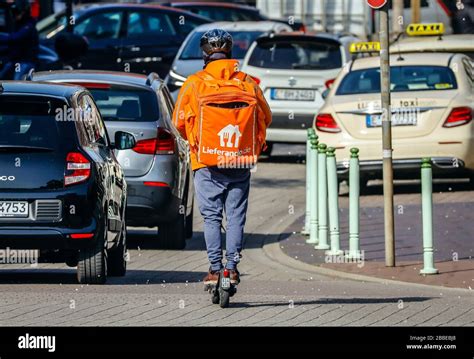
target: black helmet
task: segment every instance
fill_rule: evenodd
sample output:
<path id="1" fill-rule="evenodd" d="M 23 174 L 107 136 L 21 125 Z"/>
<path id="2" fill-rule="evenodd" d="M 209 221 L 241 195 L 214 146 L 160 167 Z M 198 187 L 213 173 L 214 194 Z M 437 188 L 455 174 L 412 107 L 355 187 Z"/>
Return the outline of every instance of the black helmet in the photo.
<path id="1" fill-rule="evenodd" d="M 207 58 L 211 57 L 211 55 L 217 53 L 221 53 L 225 54 L 227 58 L 231 57 L 233 42 L 232 36 L 224 30 L 220 29 L 212 29 L 203 34 L 200 40 L 200 46 L 203 52 L 204 57 Z"/>

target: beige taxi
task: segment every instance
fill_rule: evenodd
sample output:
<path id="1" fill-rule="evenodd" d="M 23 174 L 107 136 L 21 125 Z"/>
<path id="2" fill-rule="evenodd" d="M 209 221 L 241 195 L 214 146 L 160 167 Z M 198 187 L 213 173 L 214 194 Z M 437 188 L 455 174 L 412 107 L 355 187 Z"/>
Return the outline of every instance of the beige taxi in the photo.
<path id="1" fill-rule="evenodd" d="M 390 46 L 390 53 L 398 53 L 429 52 L 437 52 L 462 53 L 470 57 L 472 65 L 474 62 L 474 34 L 460 34 L 444 35 L 445 29 L 443 23 L 435 23 L 431 24 L 411 24 L 407 26 L 406 33 L 401 36 Z"/>
<path id="2" fill-rule="evenodd" d="M 474 125 L 472 120 L 474 104 L 474 79 L 471 65 L 468 56 L 462 54 L 440 53 L 425 54 L 421 53 L 408 53 L 401 56 L 397 54 L 391 55 L 391 115 L 392 125 L 394 178 L 419 178 L 421 159 L 425 157 L 431 157 L 433 162 L 433 175 L 441 177 L 467 177 L 474 183 Z M 380 60 L 379 56 L 355 58 L 341 71 L 327 95 L 325 103 L 315 117 L 314 126 L 321 143 L 337 148 L 338 176 L 340 181 L 348 179 L 350 150 L 353 146 L 360 149 L 361 185 L 366 184 L 368 180 L 382 178 L 382 141 L 381 118 Z M 374 51 L 379 50 L 378 46 L 368 46 Z"/>

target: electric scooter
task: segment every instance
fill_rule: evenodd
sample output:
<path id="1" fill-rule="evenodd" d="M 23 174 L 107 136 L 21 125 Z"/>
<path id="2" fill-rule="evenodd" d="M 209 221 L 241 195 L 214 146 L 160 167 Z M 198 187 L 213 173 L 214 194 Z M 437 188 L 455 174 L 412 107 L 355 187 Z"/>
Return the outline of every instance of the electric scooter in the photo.
<path id="1" fill-rule="evenodd" d="M 231 283 L 229 270 L 225 269 L 221 269 L 218 280 L 217 284 L 209 284 L 205 286 L 205 291 L 207 291 L 212 295 L 211 300 L 213 304 L 219 304 L 221 308 L 227 308 L 229 305 L 230 297 L 234 296 L 237 291 L 236 284 Z"/>

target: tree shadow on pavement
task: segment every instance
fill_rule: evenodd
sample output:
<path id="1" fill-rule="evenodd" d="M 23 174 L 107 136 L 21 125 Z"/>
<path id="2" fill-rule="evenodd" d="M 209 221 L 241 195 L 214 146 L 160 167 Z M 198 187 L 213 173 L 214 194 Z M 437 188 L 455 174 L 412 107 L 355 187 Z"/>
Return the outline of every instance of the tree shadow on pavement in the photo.
<path id="1" fill-rule="evenodd" d="M 163 249 L 157 238 L 151 231 L 129 230 L 127 233 L 127 248 L 133 250 Z M 288 233 L 274 234 L 245 233 L 244 238 L 244 249 L 250 249 L 261 248 L 265 245 L 277 242 L 286 239 L 293 233 L 290 232 L 286 232 Z M 193 233 L 193 237 L 186 242 L 186 247 L 182 250 L 168 250 L 170 253 L 184 251 L 205 251 L 206 248 L 203 231 L 197 231 Z M 222 248 L 225 248 L 225 233 L 223 230 L 222 239 Z"/>
<path id="2" fill-rule="evenodd" d="M 158 284 L 162 285 L 180 283 L 186 284 L 199 283 L 204 277 L 206 273 L 201 271 L 139 270 L 129 269 L 125 277 L 109 277 L 104 286 L 115 285 L 149 285 Z M 43 269 L 39 268 L 34 270 L 30 269 L 16 270 L 2 270 L 0 273 L 0 285 L 5 284 L 17 284 L 21 285 L 28 284 L 44 284 L 79 285 L 76 278 L 76 270 L 72 268 L 70 269 Z"/>

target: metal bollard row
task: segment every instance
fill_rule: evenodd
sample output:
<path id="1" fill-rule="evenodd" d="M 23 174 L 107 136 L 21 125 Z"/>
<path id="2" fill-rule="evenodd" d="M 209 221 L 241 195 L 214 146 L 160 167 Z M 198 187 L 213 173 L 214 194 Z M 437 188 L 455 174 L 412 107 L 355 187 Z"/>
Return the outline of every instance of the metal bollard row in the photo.
<path id="1" fill-rule="evenodd" d="M 335 152 L 335 148 L 329 148 L 323 143 L 318 144 L 317 135 L 312 131 L 308 131 L 307 158 L 307 180 L 306 187 L 307 201 L 306 206 L 305 231 L 310 235 L 306 242 L 315 245 L 314 249 L 325 250 L 325 255 L 340 256 L 345 252 L 340 248 L 340 239 L 337 164 Z M 429 275 L 439 273 L 434 264 L 433 226 L 432 179 L 431 158 L 423 158 L 421 169 L 422 199 L 423 243 L 423 257 L 424 267 L 420 271 L 420 275 Z M 349 249 L 344 258 L 351 260 L 358 260 L 362 258 L 360 247 L 360 218 L 359 214 L 360 204 L 360 177 L 358 148 L 352 148 L 349 166 Z"/>

